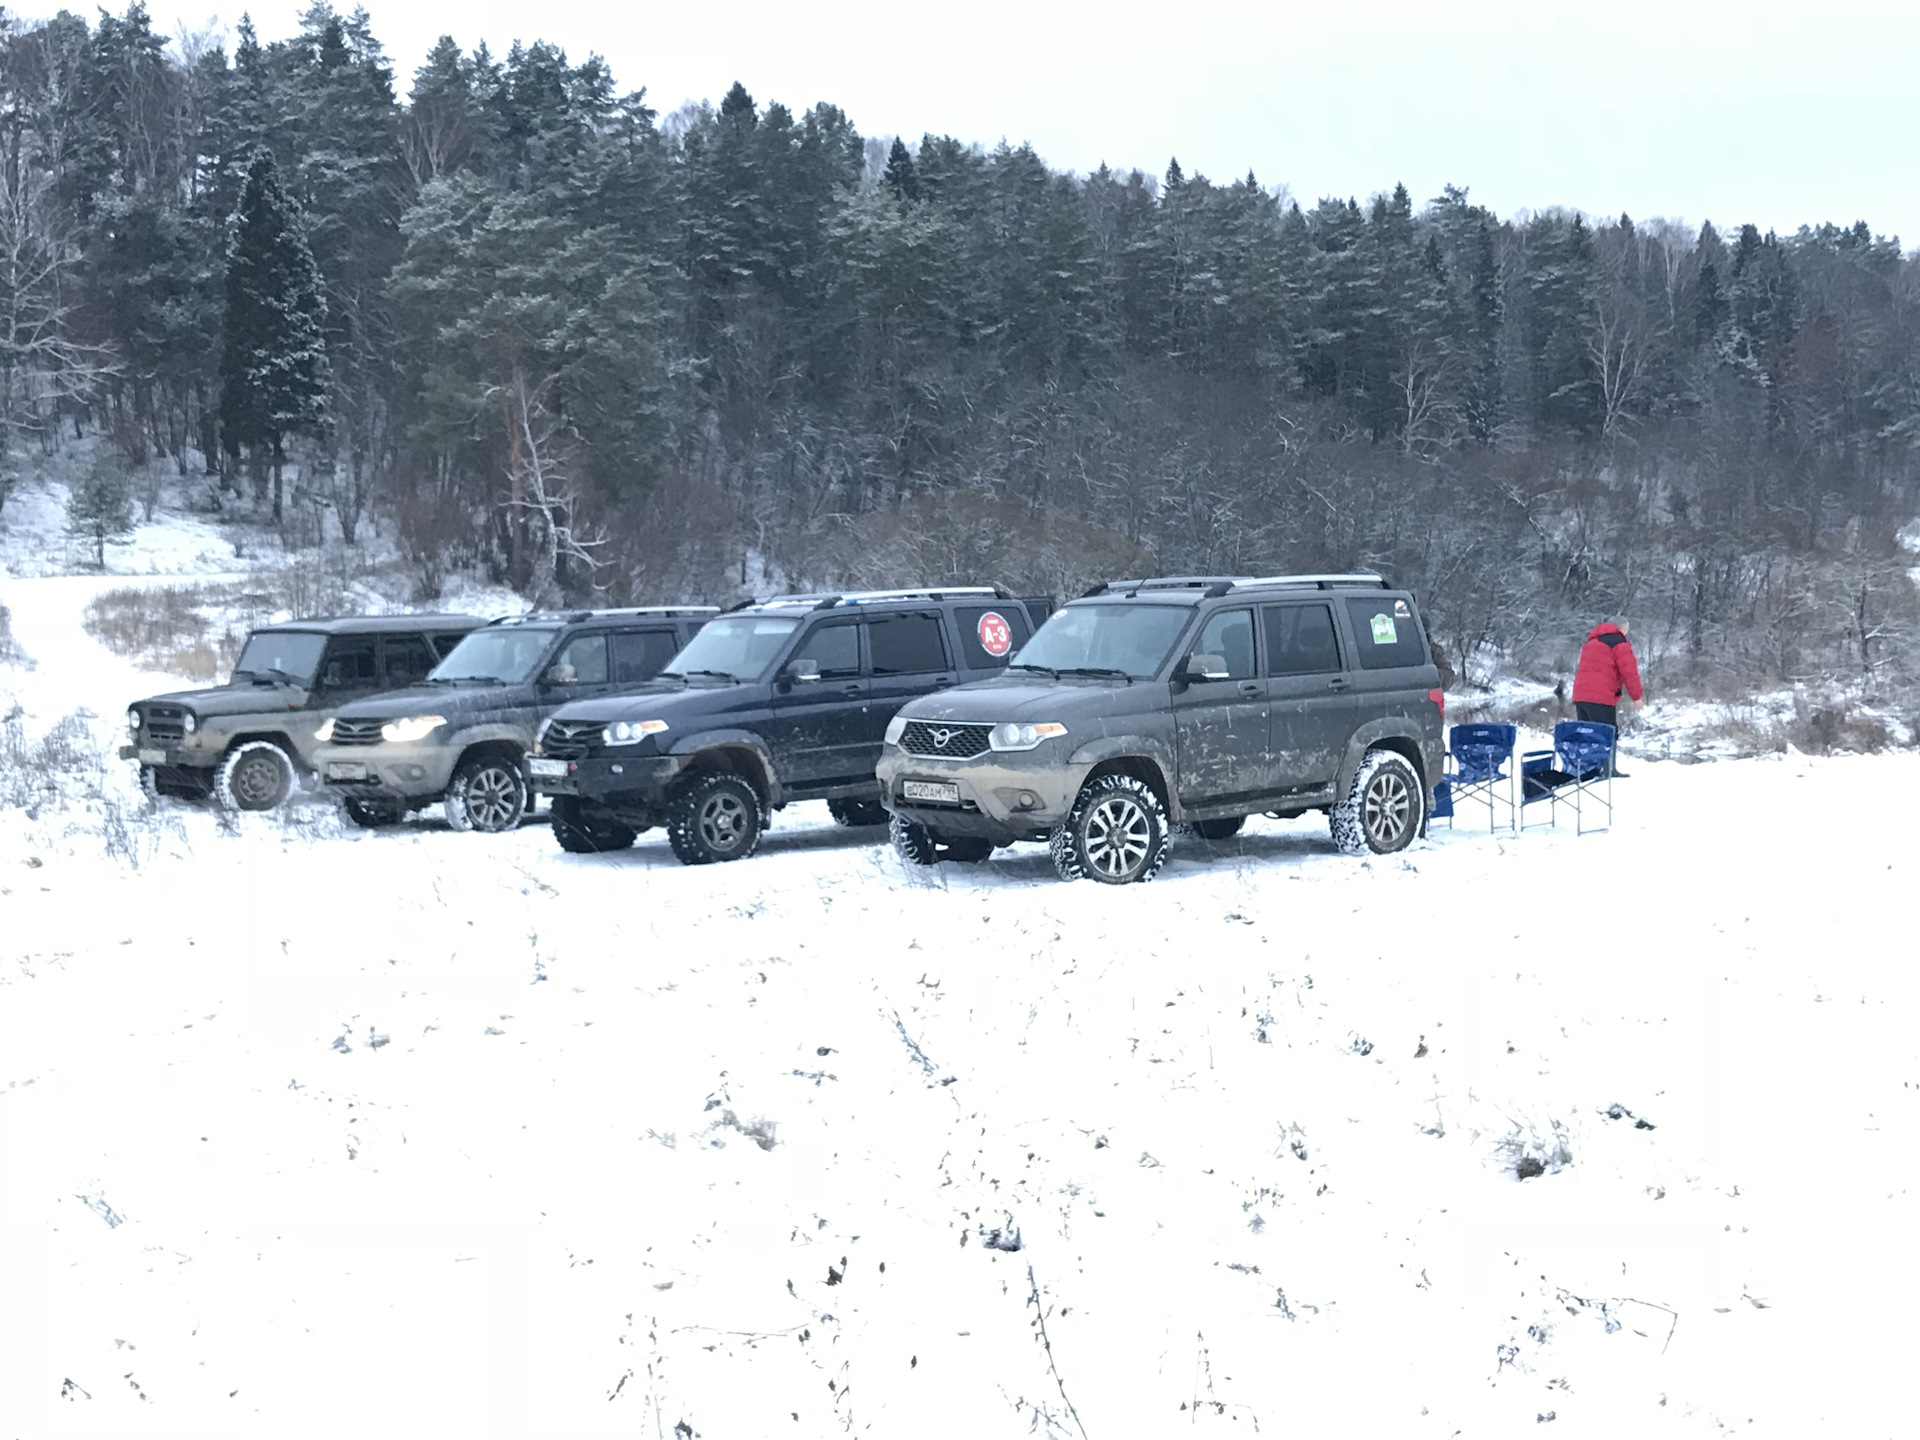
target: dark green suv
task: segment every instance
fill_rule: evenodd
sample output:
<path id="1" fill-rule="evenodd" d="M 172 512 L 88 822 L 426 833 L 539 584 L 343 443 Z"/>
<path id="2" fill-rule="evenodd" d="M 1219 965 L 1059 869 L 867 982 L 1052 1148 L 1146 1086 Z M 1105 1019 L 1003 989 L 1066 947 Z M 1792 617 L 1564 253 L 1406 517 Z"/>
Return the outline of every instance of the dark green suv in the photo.
<path id="1" fill-rule="evenodd" d="M 1165 860 L 1172 826 L 1184 823 L 1211 840 L 1234 835 L 1248 815 L 1329 812 L 1334 840 L 1348 853 L 1395 852 L 1421 833 L 1443 762 L 1443 696 L 1414 596 L 1374 575 L 1175 578 L 1108 582 L 1061 609 L 1013 656 L 1004 676 L 914 700 L 892 720 L 877 769 L 897 851 L 911 863 L 980 857 L 984 848 L 1026 840 L 1047 842 L 1059 875 L 1115 883 L 1150 880 Z"/>

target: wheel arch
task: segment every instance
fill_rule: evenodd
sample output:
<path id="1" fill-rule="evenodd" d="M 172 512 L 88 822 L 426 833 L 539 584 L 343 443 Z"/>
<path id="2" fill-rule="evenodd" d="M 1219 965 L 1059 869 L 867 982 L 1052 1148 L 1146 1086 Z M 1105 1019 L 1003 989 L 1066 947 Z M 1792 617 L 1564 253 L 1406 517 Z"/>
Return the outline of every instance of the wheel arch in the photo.
<path id="1" fill-rule="evenodd" d="M 1373 721 L 1357 730 L 1350 741 L 1338 771 L 1334 788 L 1335 797 L 1346 794 L 1355 775 L 1369 753 L 1383 749 L 1396 753 L 1408 760 L 1422 786 L 1430 789 L 1432 783 L 1422 745 L 1424 736 L 1412 722 L 1395 717 Z"/>
<path id="2" fill-rule="evenodd" d="M 746 735 L 709 734 L 690 738 L 685 748 L 674 751 L 674 757 L 680 764 L 680 777 L 688 777 L 716 773 L 732 773 L 745 780 L 755 791 L 764 806 L 770 807 L 781 803 L 780 789 L 770 757 L 754 739 Z"/>

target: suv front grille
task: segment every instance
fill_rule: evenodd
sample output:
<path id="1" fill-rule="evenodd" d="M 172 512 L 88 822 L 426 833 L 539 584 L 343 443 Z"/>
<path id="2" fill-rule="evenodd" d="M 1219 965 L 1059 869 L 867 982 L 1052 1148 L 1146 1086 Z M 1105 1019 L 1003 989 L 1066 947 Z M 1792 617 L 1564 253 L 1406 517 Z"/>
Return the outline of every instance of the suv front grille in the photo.
<path id="1" fill-rule="evenodd" d="M 550 723 L 539 745 L 539 753 L 545 757 L 569 760 L 584 759 L 604 729 L 604 721 L 556 721 Z"/>
<path id="2" fill-rule="evenodd" d="M 992 726 L 981 724 L 949 724 L 912 720 L 907 724 L 901 738 L 901 747 L 909 753 L 939 758 L 960 759 L 972 758 L 988 750 Z"/>
<path id="3" fill-rule="evenodd" d="M 386 722 L 378 719 L 353 720 L 336 718 L 332 736 L 332 743 L 344 746 L 357 746 L 372 745 L 380 742 L 382 728 Z"/>
<path id="4" fill-rule="evenodd" d="M 146 708 L 143 734 L 147 740 L 163 745 L 180 743 L 184 738 L 184 707 L 168 705 L 151 705 Z"/>

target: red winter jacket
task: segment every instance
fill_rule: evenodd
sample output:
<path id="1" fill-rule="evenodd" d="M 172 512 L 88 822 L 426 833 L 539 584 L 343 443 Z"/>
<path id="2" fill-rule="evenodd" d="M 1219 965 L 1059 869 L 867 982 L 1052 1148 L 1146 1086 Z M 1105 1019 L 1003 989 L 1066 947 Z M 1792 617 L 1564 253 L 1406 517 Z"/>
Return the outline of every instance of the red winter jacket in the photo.
<path id="1" fill-rule="evenodd" d="M 1580 654 L 1572 695 L 1575 703 L 1617 705 L 1622 689 L 1637 703 L 1641 700 L 1643 692 L 1636 658 L 1625 634 L 1613 623 L 1603 623 L 1593 627 Z"/>

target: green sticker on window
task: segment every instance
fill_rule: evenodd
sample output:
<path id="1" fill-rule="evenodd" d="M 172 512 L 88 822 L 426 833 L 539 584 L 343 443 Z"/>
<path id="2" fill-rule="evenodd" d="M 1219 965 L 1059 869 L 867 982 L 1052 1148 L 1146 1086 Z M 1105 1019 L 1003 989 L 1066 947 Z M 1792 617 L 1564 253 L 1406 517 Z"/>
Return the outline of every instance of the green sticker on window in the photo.
<path id="1" fill-rule="evenodd" d="M 1391 616 L 1381 613 L 1371 617 L 1371 628 L 1373 643 L 1380 645 L 1392 645 L 1397 643 L 1397 633 L 1395 623 Z"/>

